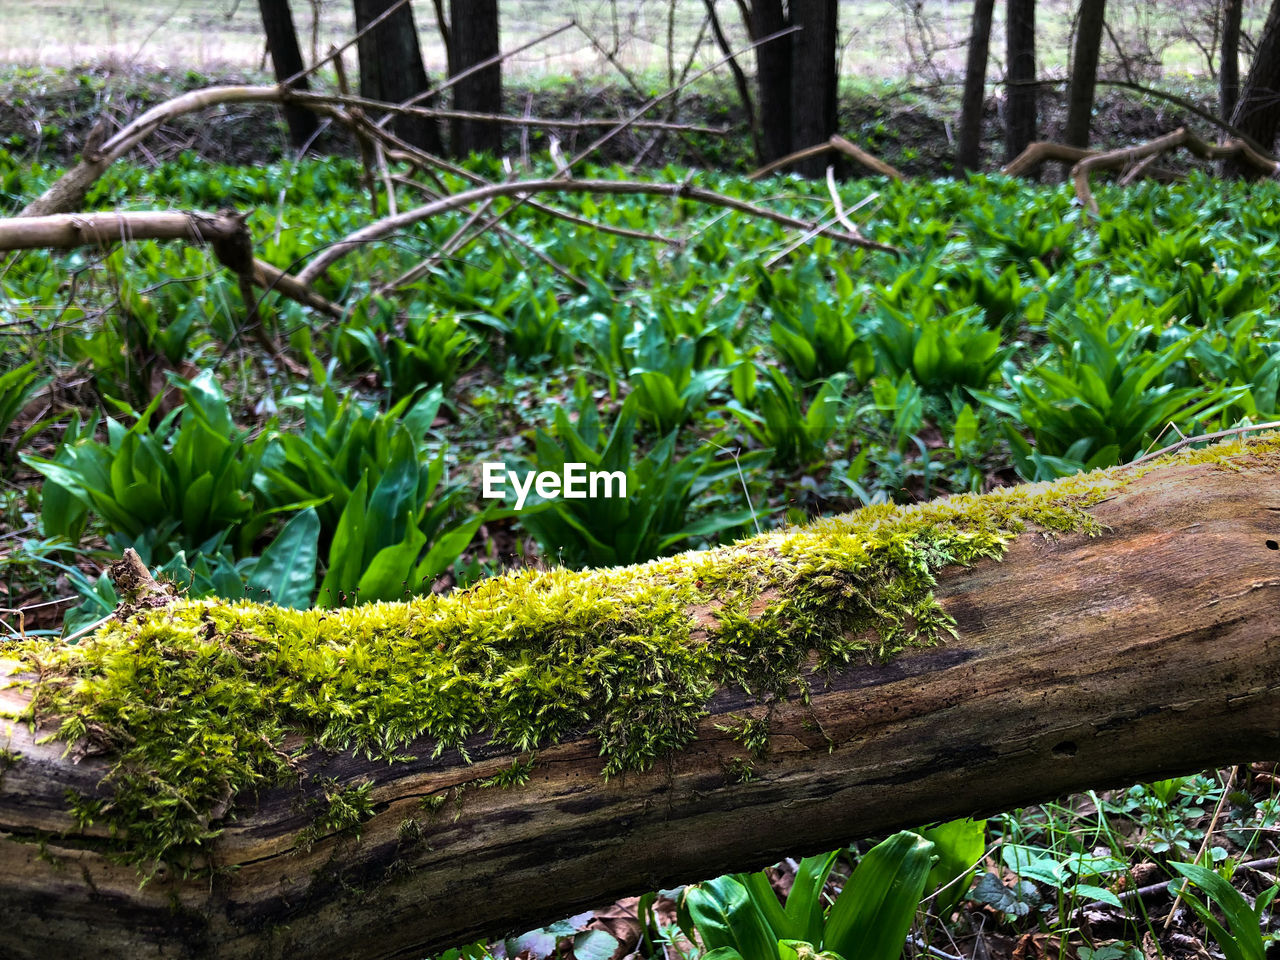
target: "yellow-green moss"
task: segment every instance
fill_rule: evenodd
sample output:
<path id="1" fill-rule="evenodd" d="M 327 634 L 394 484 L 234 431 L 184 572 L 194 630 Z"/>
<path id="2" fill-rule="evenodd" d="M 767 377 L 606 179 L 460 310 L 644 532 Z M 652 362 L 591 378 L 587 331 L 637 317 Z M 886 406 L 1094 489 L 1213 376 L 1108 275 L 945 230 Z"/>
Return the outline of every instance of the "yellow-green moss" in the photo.
<path id="1" fill-rule="evenodd" d="M 32 715 L 66 741 L 86 739 L 112 756 L 108 801 L 75 798 L 73 807 L 82 822 L 104 821 L 114 830 L 120 854 L 135 861 L 183 860 L 217 834 L 229 801 L 293 778 L 300 754 L 316 749 L 349 750 L 393 760 L 413 742 L 439 755 L 478 735 L 522 753 L 583 731 L 598 739 L 605 775 L 645 768 L 691 741 L 716 689 L 735 686 L 764 701 L 806 691 L 800 672 L 812 651 L 823 669 L 835 671 L 856 658 L 884 661 L 907 645 L 938 643 L 953 627 L 931 592 L 938 569 L 1001 555 L 1009 541 L 1030 524 L 1052 532 L 1099 531 L 1087 509 L 1133 477 L 1136 471 L 1119 468 L 1044 485 L 1025 486 L 909 507 L 879 506 L 702 553 L 688 553 L 637 566 L 581 572 L 558 569 L 512 573 L 452 594 L 343 610 L 295 611 L 262 604 L 182 601 L 109 625 L 76 647 L 28 642 L 5 651 L 34 667 Z M 1187 462 L 1276 449 L 1275 439 L 1245 441 L 1180 455 Z M 367 795 L 335 791 L 342 827 L 367 815 Z M 519 761 L 492 782 L 512 786 L 528 778 L 531 761 Z M 280 748 L 287 734 L 305 734 L 307 744 L 291 757 Z M 754 726 L 745 744 L 755 756 L 767 748 Z"/>

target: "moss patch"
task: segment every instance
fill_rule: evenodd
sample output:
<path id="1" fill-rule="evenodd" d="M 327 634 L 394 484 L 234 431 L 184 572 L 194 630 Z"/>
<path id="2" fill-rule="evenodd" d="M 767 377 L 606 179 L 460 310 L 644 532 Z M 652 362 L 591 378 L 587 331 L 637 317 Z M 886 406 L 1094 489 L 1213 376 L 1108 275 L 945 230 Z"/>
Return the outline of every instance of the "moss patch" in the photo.
<path id="1" fill-rule="evenodd" d="M 1109 496 L 1140 471 L 1118 468 L 1045 485 L 1025 486 L 909 507 L 880 506 L 701 553 L 689 553 L 633 567 L 579 572 L 558 569 L 512 573 L 452 594 L 341 610 L 294 611 L 263 604 L 179 601 L 106 626 L 77 647 L 28 642 L 5 651 L 33 669 L 31 716 L 68 742 L 82 741 L 111 757 L 109 800 L 73 799 L 80 822 L 103 821 L 112 828 L 120 854 L 135 862 L 184 861 L 219 833 L 219 822 L 247 792 L 293 779 L 301 753 L 315 749 L 351 750 L 390 760 L 415 741 L 439 754 L 479 735 L 522 753 L 584 731 L 598 739 L 605 775 L 644 768 L 690 742 L 713 694 L 722 686 L 741 688 L 762 701 L 789 696 L 812 652 L 823 669 L 836 670 L 855 659 L 885 661 L 906 646 L 938 643 L 953 627 L 932 593 L 938 569 L 1001 555 L 1009 541 L 1030 524 L 1051 532 L 1100 531 L 1086 508 Z M 368 795 L 335 789 L 344 828 L 366 817 Z M 1254 439 L 1215 447 L 1216 458 L 1274 448 Z M 518 761 L 493 784 L 514 787 L 527 778 L 532 761 Z M 305 734 L 306 746 L 291 756 L 281 748 L 287 734 Z M 1186 462 L 1211 458 L 1202 450 L 1179 455 Z M 745 745 L 755 754 L 768 748 L 753 735 Z"/>

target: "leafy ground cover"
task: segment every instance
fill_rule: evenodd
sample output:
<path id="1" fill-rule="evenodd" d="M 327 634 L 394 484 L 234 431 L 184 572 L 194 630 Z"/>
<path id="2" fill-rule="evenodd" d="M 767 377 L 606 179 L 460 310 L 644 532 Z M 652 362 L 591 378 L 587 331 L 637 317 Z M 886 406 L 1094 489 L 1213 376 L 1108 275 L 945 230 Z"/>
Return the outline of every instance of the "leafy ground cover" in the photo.
<path id="1" fill-rule="evenodd" d="M 128 545 L 192 596 L 253 596 L 300 608 L 450 590 L 514 565 L 620 565 L 867 504 L 918 500 L 1128 461 L 1165 438 L 1277 418 L 1280 384 L 1273 262 L 1280 225 L 1280 186 L 1229 184 L 1194 175 L 1185 185 L 1098 189 L 1101 219 L 1091 223 L 1067 190 L 994 177 L 897 183 L 859 180 L 840 188 L 867 236 L 902 248 L 902 256 L 852 249 L 823 238 L 801 246 L 780 227 L 680 200 L 568 195 L 556 202 L 591 220 L 678 240 L 668 243 L 588 231 L 521 206 L 505 222 L 523 243 L 492 233 L 436 265 L 394 302 L 371 292 L 433 252 L 457 229 L 462 215 L 438 218 L 339 261 L 320 282 L 323 294 L 355 306 L 338 322 L 269 296 L 260 306 L 266 333 L 296 360 L 287 366 L 262 353 L 235 284 L 204 249 L 146 242 L 114 250 L 12 256 L 0 272 L 0 587 L 11 630 L 68 635 L 110 613 L 118 598 L 98 569 Z M 942 955 L 1127 957 L 1203 949 L 1261 959 L 1275 869 L 1275 774 L 1262 768 L 1181 778 L 928 831 L 624 906 L 591 937 L 566 923 L 494 949 L 510 956 L 573 936 L 576 956 L 610 956 L 624 939 L 644 953 L 711 957 L 884 956 L 855 933 L 871 903 Z M 248 208 L 261 257 L 294 267 L 369 218 L 356 164 L 342 159 L 221 168 L 184 154 L 155 167 L 117 165 L 91 194 L 90 208 Z M 531 498 L 525 509 L 481 496 L 484 461 L 520 470 L 581 462 L 627 475 L 626 501 Z M 825 185 L 784 178 L 758 183 L 670 166 L 656 175 L 812 217 L 831 206 Z M 11 208 L 42 190 L 56 172 L 0 152 L 0 204 Z M 1176 891 L 1184 907 L 1167 932 L 1164 918 Z M 801 899 L 770 902 L 772 887 Z"/>

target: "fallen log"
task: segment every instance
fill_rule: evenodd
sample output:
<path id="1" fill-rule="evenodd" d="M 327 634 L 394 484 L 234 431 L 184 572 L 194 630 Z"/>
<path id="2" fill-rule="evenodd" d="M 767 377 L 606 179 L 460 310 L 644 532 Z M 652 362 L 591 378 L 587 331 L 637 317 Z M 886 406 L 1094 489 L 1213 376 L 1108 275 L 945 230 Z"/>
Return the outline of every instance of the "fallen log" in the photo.
<path id="1" fill-rule="evenodd" d="M 1272 434 L 1075 478 L 904 508 L 883 506 L 707 551 L 606 571 L 523 570 L 448 596 L 313 612 L 144 596 L 77 648 L 30 640 L 6 648 L 12 682 L 0 702 L 14 715 L 0 775 L 0 904 L 11 919 L 0 931 L 0 956 L 421 957 L 448 945 L 531 926 L 590 904 L 832 847 L 855 837 L 1277 754 L 1280 749 L 1280 436 Z"/>

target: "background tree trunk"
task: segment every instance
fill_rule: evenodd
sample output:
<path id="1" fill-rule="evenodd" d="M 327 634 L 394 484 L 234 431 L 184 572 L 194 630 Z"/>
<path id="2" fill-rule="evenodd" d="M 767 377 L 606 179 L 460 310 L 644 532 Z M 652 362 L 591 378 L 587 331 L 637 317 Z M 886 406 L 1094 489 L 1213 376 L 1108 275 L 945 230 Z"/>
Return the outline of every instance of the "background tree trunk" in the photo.
<path id="1" fill-rule="evenodd" d="M 288 0 L 259 0 L 260 12 L 276 79 L 281 82 L 303 71 L 305 68 Z M 295 148 L 300 148 L 310 141 L 319 127 L 314 112 L 295 105 L 285 105 L 283 111 L 289 131 L 291 142 Z M 308 80 L 304 77 L 292 84 L 296 89 L 309 90 Z"/>
<path id="2" fill-rule="evenodd" d="M 497 0 L 452 0 L 450 21 L 449 72 L 452 77 L 499 54 L 499 13 Z M 500 63 L 495 63 L 464 78 L 452 87 L 454 105 L 458 110 L 481 113 L 500 113 L 502 109 L 502 83 Z M 451 126 L 451 146 L 454 156 L 463 157 L 473 152 L 500 153 L 502 148 L 502 128 L 500 124 L 466 119 L 455 119 Z"/>
<path id="3" fill-rule="evenodd" d="M 411 5 L 406 3 L 358 41 L 358 53 L 360 64 L 360 91 L 362 96 L 399 104 L 429 89 L 429 80 L 423 64 L 417 31 Z M 416 146 L 434 153 L 440 153 L 443 147 L 435 121 L 419 116 L 401 115 L 392 122 L 392 128 L 397 135 Z M 356 28 L 361 30 L 393 4 L 394 0 L 354 0 Z"/>
<path id="4" fill-rule="evenodd" d="M 957 152 L 957 163 L 962 170 L 976 170 L 980 167 L 982 128 L 985 101 L 986 77 L 989 54 L 990 34 L 995 0 L 975 0 L 962 100 Z"/>
<path id="5" fill-rule="evenodd" d="M 1243 4 L 1243 0 L 1223 0 L 1221 11 L 1221 35 L 1219 81 L 1220 115 L 1224 121 L 1230 122 L 1235 110 L 1239 93 L 1239 47 Z"/>
<path id="6" fill-rule="evenodd" d="M 836 131 L 838 77 L 836 63 L 839 0 L 790 0 L 791 24 L 802 28 L 790 36 L 792 61 L 791 80 L 791 147 L 793 151 L 827 142 Z M 822 177 L 829 162 L 826 156 L 816 156 L 801 161 L 794 166 L 798 173 L 811 178 Z"/>
<path id="7" fill-rule="evenodd" d="M 89 754 L 78 761 L 21 722 L 11 727 L 0 788 L 0 905 L 12 921 L 0 927 L 0 955 L 13 960 L 163 956 L 362 958 L 429 956 L 452 945 L 536 925 L 615 898 L 769 863 L 904 827 L 1045 801 L 1073 791 L 1151 780 L 1280 754 L 1280 580 L 1276 578 L 1275 452 L 1256 451 L 1230 463 L 1158 465 L 1088 510 L 1103 532 L 1045 537 L 1033 528 L 1012 540 L 1003 559 L 941 569 L 934 595 L 955 622 L 956 635 L 940 645 L 903 650 L 887 663 L 857 662 L 831 675 L 811 673 L 811 703 L 794 696 L 763 707 L 731 684 L 710 700 L 696 740 L 647 772 L 602 780 L 598 741 L 587 734 L 537 750 L 524 785 L 485 788 L 477 782 L 511 768 L 513 753 L 480 734 L 468 744 L 469 764 L 454 749 L 435 757 L 429 739 L 399 752 L 413 755 L 392 765 L 361 753 L 308 751 L 301 783 L 245 796 L 213 848 L 213 879 L 162 872 L 140 887 L 136 871 L 109 858 L 106 824 L 72 825 L 65 791 L 99 795 L 112 758 Z M 312 847 L 298 842 L 328 784 L 367 781 L 375 808 L 358 833 L 321 830 Z M 736 775 L 748 751 L 730 732 L 747 715 L 769 719 L 770 752 L 754 759 L 749 783 Z M 31 690 L 6 685 L 0 663 L 0 708 L 20 713 Z"/>
<path id="8" fill-rule="evenodd" d="M 1268 152 L 1273 151 L 1280 122 L 1280 0 L 1273 1 L 1233 115 L 1233 123 L 1240 131 L 1254 139 Z M 1233 176 L 1256 177 L 1259 172 L 1235 159 L 1224 164 L 1224 172 Z"/>
<path id="9" fill-rule="evenodd" d="M 787 36 L 756 46 L 757 82 L 762 144 L 761 161 L 767 163 L 792 153 L 791 105 L 792 99 L 792 38 Z M 751 0 L 750 9 L 749 33 L 753 40 L 759 40 L 785 29 L 789 25 L 781 0 Z"/>
<path id="10" fill-rule="evenodd" d="M 1064 137 L 1068 145 L 1084 148 L 1088 147 L 1101 42 L 1105 20 L 1106 0 L 1080 0 L 1068 95 L 1068 115 Z"/>
<path id="11" fill-rule="evenodd" d="M 1035 47 L 1035 0 L 1007 0 L 1006 32 L 1007 36 L 1006 81 L 1006 163 L 1016 158 L 1037 136 L 1037 101 Z"/>

